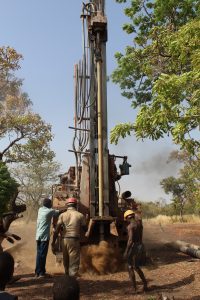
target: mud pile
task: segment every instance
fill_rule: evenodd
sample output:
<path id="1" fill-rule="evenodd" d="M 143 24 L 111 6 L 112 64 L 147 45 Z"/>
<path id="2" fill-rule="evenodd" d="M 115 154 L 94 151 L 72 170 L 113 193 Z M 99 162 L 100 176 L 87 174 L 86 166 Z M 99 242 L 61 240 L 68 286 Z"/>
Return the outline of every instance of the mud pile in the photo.
<path id="1" fill-rule="evenodd" d="M 86 272 L 98 274 L 100 275 L 105 274 L 112 273 L 116 272 L 119 268 L 121 263 L 120 255 L 118 249 L 116 248 L 112 245 L 105 241 L 101 241 L 98 245 L 90 245 L 82 247 L 81 252 L 81 261 L 80 270 L 82 273 Z"/>

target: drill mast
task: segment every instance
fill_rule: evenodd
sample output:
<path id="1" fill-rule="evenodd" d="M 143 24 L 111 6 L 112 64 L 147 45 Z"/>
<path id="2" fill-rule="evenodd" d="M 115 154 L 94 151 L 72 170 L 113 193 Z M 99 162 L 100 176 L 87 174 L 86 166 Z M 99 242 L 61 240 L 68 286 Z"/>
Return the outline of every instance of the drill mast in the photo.
<path id="1" fill-rule="evenodd" d="M 89 156 L 90 174 L 90 217 L 100 216 L 99 217 L 109 216 L 109 189 L 108 166 L 107 109 L 106 56 L 107 28 L 107 19 L 105 15 L 105 0 L 93 0 L 83 5 L 81 19 L 82 17 L 83 37 L 83 58 L 75 67 L 75 137 L 73 145 L 73 149 L 75 153 L 77 164 L 77 185 L 80 186 L 80 176 L 79 172 L 81 163 L 81 156 L 84 154 Z"/>

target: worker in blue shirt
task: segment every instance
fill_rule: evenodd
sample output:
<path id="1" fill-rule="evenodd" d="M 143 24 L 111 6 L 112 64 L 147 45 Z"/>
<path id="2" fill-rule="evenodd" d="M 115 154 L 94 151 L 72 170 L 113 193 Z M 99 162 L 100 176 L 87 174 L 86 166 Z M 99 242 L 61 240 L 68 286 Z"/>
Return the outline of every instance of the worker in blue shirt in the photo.
<path id="1" fill-rule="evenodd" d="M 45 267 L 46 265 L 46 258 L 47 256 L 50 237 L 50 231 L 51 221 L 53 216 L 58 216 L 59 214 L 59 210 L 56 210 L 52 209 L 52 203 L 50 199 L 46 198 L 43 201 L 43 206 L 38 210 L 37 227 L 36 233 L 37 251 L 36 261 L 35 276 L 38 277 L 43 277 L 47 276 Z"/>

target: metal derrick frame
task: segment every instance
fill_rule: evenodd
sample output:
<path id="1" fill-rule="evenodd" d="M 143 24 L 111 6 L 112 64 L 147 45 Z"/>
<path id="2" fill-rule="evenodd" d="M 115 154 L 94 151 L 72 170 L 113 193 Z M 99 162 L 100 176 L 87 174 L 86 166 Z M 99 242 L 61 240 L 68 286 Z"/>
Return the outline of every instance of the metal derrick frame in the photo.
<path id="1" fill-rule="evenodd" d="M 79 173 L 83 152 L 89 153 L 90 169 L 90 213 L 91 217 L 100 216 L 100 217 L 109 216 L 109 189 L 108 166 L 107 115 L 107 93 L 106 70 L 106 53 L 107 31 L 107 20 L 104 14 L 105 4 L 105 0 L 94 0 L 83 5 L 82 14 L 81 13 L 83 33 L 83 57 L 79 64 L 75 65 L 74 75 L 75 81 L 75 107 L 74 128 L 75 133 L 72 147 L 75 154 L 77 174 L 77 187 L 80 187 L 81 174 Z M 87 148 L 89 146 L 89 152 Z"/>

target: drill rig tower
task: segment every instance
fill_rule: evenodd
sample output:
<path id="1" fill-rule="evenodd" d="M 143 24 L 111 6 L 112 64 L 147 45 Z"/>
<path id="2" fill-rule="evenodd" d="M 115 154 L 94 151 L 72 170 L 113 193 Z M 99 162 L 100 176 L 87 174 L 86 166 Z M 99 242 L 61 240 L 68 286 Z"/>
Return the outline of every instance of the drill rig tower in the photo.
<path id="1" fill-rule="evenodd" d="M 107 24 L 107 19 L 105 13 L 105 0 L 92 0 L 83 4 L 81 18 L 82 22 L 83 44 L 83 56 L 79 63 L 75 65 L 74 72 L 75 90 L 74 105 L 75 111 L 74 122 L 74 126 L 69 128 L 74 129 L 73 149 L 68 151 L 74 152 L 76 161 L 76 166 L 70 168 L 68 172 L 61 176 L 61 186 L 60 191 L 55 187 L 54 198 L 59 199 L 68 197 L 70 193 L 78 197 L 80 200 L 79 210 L 87 216 L 90 220 L 89 224 L 90 238 L 91 242 L 97 242 L 104 239 L 110 239 L 112 235 L 119 238 L 125 235 L 123 223 L 123 208 L 119 207 L 118 198 L 115 186 L 115 182 L 119 180 L 122 175 L 128 175 L 130 166 L 127 162 L 127 156 L 120 156 L 110 155 L 108 149 L 107 116 L 107 83 L 106 60 Z M 116 157 L 123 160 L 118 173 L 115 163 Z M 59 201 L 54 201 L 54 207 L 58 207 Z"/>

